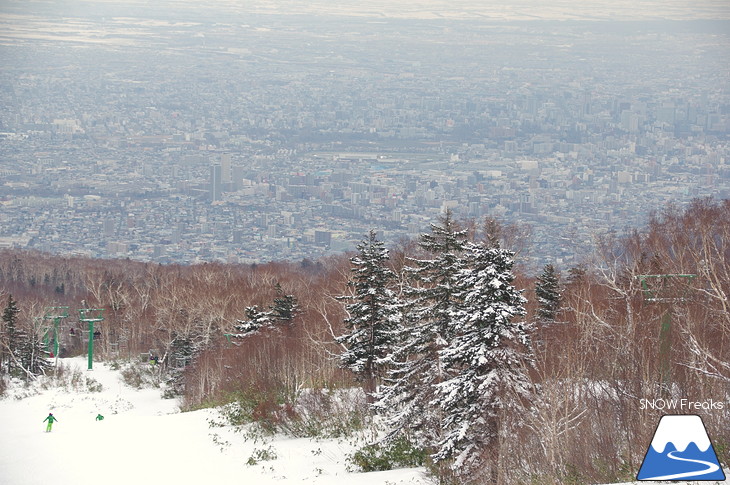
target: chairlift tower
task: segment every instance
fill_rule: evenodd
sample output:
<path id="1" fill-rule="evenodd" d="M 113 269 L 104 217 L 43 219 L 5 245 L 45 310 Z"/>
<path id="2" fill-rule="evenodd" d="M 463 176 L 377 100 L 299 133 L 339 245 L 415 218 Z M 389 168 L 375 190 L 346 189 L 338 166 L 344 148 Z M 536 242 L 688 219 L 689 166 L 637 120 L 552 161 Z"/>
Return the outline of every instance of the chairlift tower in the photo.
<path id="1" fill-rule="evenodd" d="M 659 350 L 661 385 L 663 393 L 669 398 L 672 384 L 671 371 L 672 329 L 672 317 L 675 303 L 687 301 L 687 294 L 691 283 L 697 275 L 693 274 L 681 274 L 670 273 L 666 274 L 647 274 L 638 276 L 640 281 L 645 302 L 661 304 L 663 309 L 659 335 Z"/>
<path id="2" fill-rule="evenodd" d="M 104 309 L 79 309 L 79 322 L 88 322 L 88 370 L 92 370 L 93 368 L 94 331 L 94 324 L 103 321 L 104 319 L 103 315 Z"/>
<path id="3" fill-rule="evenodd" d="M 61 321 L 69 316 L 69 306 L 56 306 L 54 307 L 48 307 L 43 318 L 45 320 L 52 320 L 53 324 L 53 345 L 52 350 L 56 365 L 57 364 L 59 351 L 59 328 Z M 48 347 L 50 342 L 45 342 Z"/>

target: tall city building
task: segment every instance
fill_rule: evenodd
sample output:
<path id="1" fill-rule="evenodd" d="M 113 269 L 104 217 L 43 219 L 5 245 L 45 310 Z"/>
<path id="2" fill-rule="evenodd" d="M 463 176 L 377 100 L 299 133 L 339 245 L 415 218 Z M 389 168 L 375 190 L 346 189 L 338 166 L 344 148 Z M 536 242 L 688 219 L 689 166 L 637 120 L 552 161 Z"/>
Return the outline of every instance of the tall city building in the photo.
<path id="1" fill-rule="evenodd" d="M 232 176 L 231 153 L 223 153 L 220 158 L 221 174 L 221 180 L 223 184 L 228 184 L 232 182 Z"/>
<path id="2" fill-rule="evenodd" d="M 215 164 L 210 166 L 210 198 L 211 202 L 214 202 L 222 200 L 222 168 L 220 164 Z"/>

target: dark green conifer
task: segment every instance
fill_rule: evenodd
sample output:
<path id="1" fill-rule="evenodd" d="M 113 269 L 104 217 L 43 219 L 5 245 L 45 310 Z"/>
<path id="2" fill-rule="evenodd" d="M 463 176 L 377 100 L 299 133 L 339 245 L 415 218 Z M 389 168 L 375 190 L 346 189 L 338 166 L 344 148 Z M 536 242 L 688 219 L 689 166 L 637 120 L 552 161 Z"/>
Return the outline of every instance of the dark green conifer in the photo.
<path id="1" fill-rule="evenodd" d="M 275 286 L 276 295 L 270 308 L 271 310 L 271 315 L 274 320 L 284 323 L 291 323 L 296 316 L 299 308 L 297 299 L 292 295 L 286 295 L 283 291 L 281 285 L 277 282 Z"/>
<path id="2" fill-rule="evenodd" d="M 18 326 L 18 315 L 20 311 L 12 295 L 9 295 L 7 305 L 3 312 L 2 318 L 3 326 L 1 351 L 3 352 L 3 359 L 6 364 L 6 368 L 9 372 L 17 365 L 14 360 L 20 347 L 22 335 Z"/>
<path id="3" fill-rule="evenodd" d="M 538 321 L 542 323 L 555 323 L 560 308 L 561 298 L 561 293 L 559 281 L 559 276 L 552 264 L 545 264 L 543 271 L 538 277 L 535 288 L 538 305 L 537 313 Z"/>
<path id="4" fill-rule="evenodd" d="M 459 273 L 464 267 L 463 254 L 467 246 L 467 234 L 452 217 L 451 211 L 447 211 L 437 224 L 432 224 L 430 233 L 420 235 L 419 247 L 424 251 L 424 257 L 411 260 L 413 266 L 408 268 L 409 280 L 404 292 L 406 302 L 403 307 L 403 323 L 400 328 L 399 344 L 392 358 L 393 362 L 386 384 L 382 389 L 377 407 L 390 414 L 389 421 L 393 428 L 392 435 L 406 433 L 420 446 L 429 447 L 441 440 L 443 429 L 442 418 L 438 407 L 433 405 L 436 387 L 446 377 L 440 353 L 454 337 L 453 317 L 459 305 Z"/>
<path id="5" fill-rule="evenodd" d="M 387 367 L 387 357 L 391 354 L 394 337 L 394 329 L 399 321 L 399 313 L 395 295 L 391 288 L 396 276 L 387 266 L 389 255 L 382 242 L 377 239 L 375 232 L 371 230 L 368 237 L 357 246 L 358 255 L 350 259 L 352 276 L 349 285 L 354 290 L 352 295 L 340 297 L 340 299 L 350 302 L 345 306 L 349 316 L 343 321 L 349 332 L 336 339 L 345 349 L 340 356 L 341 365 L 353 371 L 365 384 L 365 388 L 369 400 L 375 391 L 378 381 L 384 374 Z"/>

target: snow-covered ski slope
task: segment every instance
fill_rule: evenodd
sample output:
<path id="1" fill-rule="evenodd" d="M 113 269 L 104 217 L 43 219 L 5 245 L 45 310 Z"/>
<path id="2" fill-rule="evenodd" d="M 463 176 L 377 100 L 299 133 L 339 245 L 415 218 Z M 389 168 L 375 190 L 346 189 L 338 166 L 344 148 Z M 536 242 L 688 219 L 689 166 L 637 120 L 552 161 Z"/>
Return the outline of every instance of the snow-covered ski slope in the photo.
<path id="1" fill-rule="evenodd" d="M 324 485 L 427 484 L 423 469 L 406 469 L 372 473 L 348 473 L 346 458 L 354 449 L 348 441 L 297 439 L 284 437 L 255 442 L 228 428 L 210 427 L 208 420 L 214 416 L 208 409 L 180 414 L 176 400 L 163 400 L 158 389 L 135 390 L 121 383 L 119 372 L 95 362 L 93 371 L 82 371 L 104 386 L 101 392 L 65 392 L 60 389 L 50 389 L 30 397 L 16 400 L 17 389 L 10 390 L 10 396 L 0 400 L 0 485 L 126 485 L 138 483 L 173 483 L 177 485 L 212 483 L 217 485 L 238 484 L 279 484 L 302 483 Z M 58 418 L 51 433 L 46 433 L 43 421 L 50 411 Z M 65 359 L 65 365 L 86 369 L 85 359 Z M 95 419 L 98 413 L 106 417 L 102 422 Z M 256 464 L 246 464 L 252 456 Z"/>
<path id="2" fill-rule="evenodd" d="M 352 473 L 347 470 L 346 458 L 355 448 L 346 440 L 316 440 L 281 437 L 255 442 L 228 428 L 210 427 L 209 420 L 216 417 L 210 409 L 180 414 L 177 401 L 162 399 L 158 389 L 137 390 L 123 385 L 119 373 L 100 363 L 94 363 L 94 371 L 86 371 L 86 358 L 63 359 L 65 367 L 76 367 L 102 385 L 102 392 L 74 391 L 52 388 L 31 396 L 17 399 L 27 391 L 11 389 L 8 396 L 0 401 L 0 485 L 127 485 L 137 483 L 173 483 L 177 485 L 212 483 L 217 485 L 240 484 L 287 484 L 342 485 L 431 484 L 421 468 L 369 473 Z M 43 421 L 50 411 L 58 418 L 51 433 L 46 433 Z M 257 464 L 246 464 L 252 456 Z M 265 455 L 276 458 L 266 460 L 259 459 Z M 106 418 L 96 422 L 98 413 Z M 673 482 L 679 485 L 698 482 Z M 647 485 L 655 482 L 632 482 Z"/>

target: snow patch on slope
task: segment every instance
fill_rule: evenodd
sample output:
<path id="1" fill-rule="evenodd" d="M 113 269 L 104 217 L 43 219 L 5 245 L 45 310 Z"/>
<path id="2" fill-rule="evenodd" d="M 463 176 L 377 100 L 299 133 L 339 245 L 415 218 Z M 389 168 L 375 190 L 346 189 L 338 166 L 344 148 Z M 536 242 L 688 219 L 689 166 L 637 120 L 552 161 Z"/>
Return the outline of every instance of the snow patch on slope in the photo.
<path id="1" fill-rule="evenodd" d="M 93 371 L 85 371 L 86 359 L 62 359 L 68 367 L 74 366 L 102 386 L 97 393 L 84 388 L 29 388 L 17 393 L 10 389 L 6 398 L 0 400 L 0 484 L 5 485 L 41 485 L 56 484 L 93 485 L 127 485 L 137 483 L 171 483 L 182 485 L 214 482 L 219 485 L 249 483 L 259 485 L 305 483 L 316 485 L 428 484 L 423 468 L 405 469 L 371 473 L 355 473 L 348 470 L 346 458 L 357 447 L 347 441 L 302 439 L 280 436 L 267 438 L 266 442 L 248 439 L 240 431 L 230 427 L 211 427 L 210 421 L 219 418 L 214 410 L 181 413 L 177 401 L 161 398 L 160 389 L 132 389 L 121 382 L 120 373 L 101 363 L 95 363 Z M 46 433 L 43 421 L 50 411 L 58 418 L 51 433 Z M 271 459 L 249 461 L 249 457 L 259 457 L 269 454 Z M 95 419 L 98 413 L 106 417 L 102 422 Z"/>

